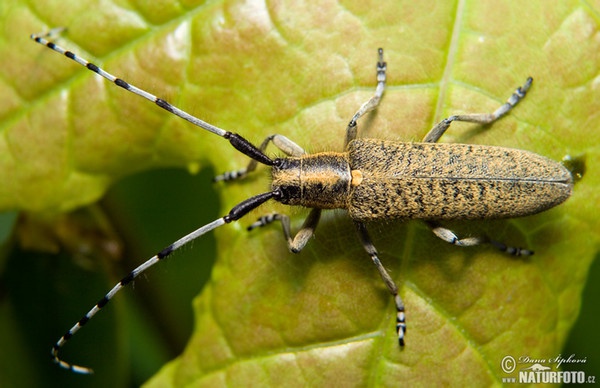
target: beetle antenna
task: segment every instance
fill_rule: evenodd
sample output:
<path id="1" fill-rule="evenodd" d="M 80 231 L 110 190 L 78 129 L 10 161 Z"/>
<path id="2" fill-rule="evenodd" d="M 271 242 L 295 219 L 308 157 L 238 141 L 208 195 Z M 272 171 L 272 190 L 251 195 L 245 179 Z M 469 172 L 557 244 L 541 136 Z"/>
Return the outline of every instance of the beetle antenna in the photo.
<path id="1" fill-rule="evenodd" d="M 80 366 L 66 362 L 59 357 L 59 351 L 72 336 L 77 332 L 95 315 L 122 289 L 129 284 L 138 276 L 152 266 L 167 257 L 172 253 L 192 241 L 193 241 L 206 233 L 223 225 L 239 219 L 251 211 L 270 199 L 280 197 L 281 193 L 276 190 L 271 192 L 263 193 L 245 200 L 233 207 L 227 215 L 203 226 L 178 240 L 165 248 L 136 268 L 123 278 L 90 310 L 55 343 L 51 350 L 51 356 L 54 362 L 61 367 L 77 373 L 86 374 L 90 374 L 94 372 L 91 368 Z"/>
<path id="2" fill-rule="evenodd" d="M 59 27 L 53 29 L 46 33 L 34 34 L 30 36 L 32 40 L 51 49 L 63 55 L 91 71 L 99 75 L 118 86 L 124 89 L 148 100 L 167 111 L 205 130 L 229 140 L 233 147 L 246 155 L 259 162 L 271 166 L 274 162 L 261 151 L 240 135 L 225 130 L 208 123 L 192 115 L 169 103 L 169 102 L 131 84 L 126 81 L 107 72 L 98 66 L 49 40 L 52 36 L 57 35 L 67 28 Z"/>

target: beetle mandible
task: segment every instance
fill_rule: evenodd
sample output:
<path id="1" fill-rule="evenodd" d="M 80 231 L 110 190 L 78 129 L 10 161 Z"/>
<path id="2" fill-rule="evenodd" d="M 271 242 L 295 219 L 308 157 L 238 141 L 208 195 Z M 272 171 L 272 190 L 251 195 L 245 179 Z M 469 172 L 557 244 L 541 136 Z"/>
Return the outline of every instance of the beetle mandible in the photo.
<path id="1" fill-rule="evenodd" d="M 492 113 L 456 115 L 446 118 L 433 127 L 420 143 L 410 143 L 357 138 L 357 120 L 378 106 L 383 94 L 386 81 L 386 63 L 383 59 L 383 49 L 378 50 L 377 85 L 374 95 L 358 109 L 347 126 L 344 151 L 307 154 L 299 145 L 282 135 L 268 136 L 258 148 L 240 135 L 218 128 L 115 76 L 47 39 L 63 29 L 55 29 L 46 34 L 33 34 L 32 39 L 65 56 L 123 88 L 146 99 L 201 128 L 227 139 L 233 147 L 251 158 L 248 167 L 216 176 L 215 181 L 239 179 L 256 169 L 258 162 L 271 167 L 272 183 L 269 191 L 243 201 L 232 208 L 228 214 L 196 230 L 168 246 L 124 277 L 81 319 L 58 340 L 51 350 L 52 360 L 62 367 L 80 373 L 92 373 L 91 369 L 71 364 L 59 358 L 58 353 L 64 344 L 124 287 L 145 270 L 189 242 L 218 227 L 239 219 L 271 198 L 286 205 L 312 208 L 299 232 L 292 236 L 289 218 L 282 214 L 268 214 L 249 226 L 249 230 L 277 221 L 281 223 L 288 247 L 293 252 L 301 251 L 314 233 L 323 209 L 346 209 L 355 226 L 360 242 L 372 260 L 394 300 L 396 309 L 396 329 L 400 348 L 405 345 L 405 308 L 395 283 L 380 261 L 365 224 L 371 221 L 397 219 L 422 219 L 440 239 L 455 245 L 470 246 L 487 243 L 511 255 L 532 255 L 532 251 L 508 246 L 485 236 L 458 238 L 455 233 L 439 224 L 441 220 L 508 218 L 535 214 L 560 204 L 570 196 L 573 184 L 571 173 L 559 163 L 528 151 L 493 146 L 436 143 L 454 121 L 490 124 L 507 113 L 524 98 L 532 83 L 531 77 L 511 95 L 507 102 Z M 263 153 L 270 142 L 288 156 L 274 159 Z"/>

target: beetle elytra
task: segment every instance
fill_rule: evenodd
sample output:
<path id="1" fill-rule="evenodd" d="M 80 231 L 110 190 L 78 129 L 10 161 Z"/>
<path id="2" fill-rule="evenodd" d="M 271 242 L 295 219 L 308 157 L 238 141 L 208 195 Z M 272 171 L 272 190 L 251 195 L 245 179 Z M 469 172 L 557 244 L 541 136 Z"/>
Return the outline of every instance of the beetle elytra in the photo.
<path id="1" fill-rule="evenodd" d="M 235 206 L 225 215 L 174 242 L 132 271 L 118 283 L 81 319 L 62 336 L 51 349 L 52 360 L 62 367 L 80 373 L 92 373 L 91 369 L 71 364 L 59 358 L 58 353 L 65 343 L 121 290 L 140 274 L 184 245 L 214 229 L 243 217 L 250 211 L 272 199 L 287 205 L 312 208 L 302 227 L 294 236 L 291 232 L 289 217 L 282 214 L 269 214 L 250 225 L 248 229 L 264 226 L 275 221 L 280 221 L 289 249 L 299 253 L 305 246 L 315 231 L 323 209 L 346 209 L 355 226 L 359 239 L 393 297 L 396 309 L 396 329 L 399 345 L 404 347 L 406 327 L 404 303 L 398 293 L 398 288 L 380 261 L 366 227 L 366 222 L 395 219 L 423 219 L 436 236 L 449 243 L 460 246 L 470 246 L 487 243 L 512 255 L 531 255 L 532 251 L 508 246 L 484 236 L 459 239 L 454 232 L 440 225 L 439 221 L 457 219 L 482 219 L 520 217 L 537 213 L 558 205 L 570 196 L 573 184 L 570 172 L 557 162 L 527 151 L 494 146 L 436 143 L 454 121 L 490 124 L 510 111 L 525 95 L 532 83 L 531 77 L 494 113 L 457 115 L 446 118 L 432 128 L 420 143 L 410 143 L 358 138 L 357 133 L 357 120 L 378 106 L 383 94 L 386 81 L 386 63 L 383 59 L 383 50 L 379 48 L 379 59 L 377 63 L 377 85 L 374 95 L 360 107 L 347 126 L 344 151 L 307 154 L 299 145 L 282 135 L 271 135 L 258 148 L 240 135 L 219 128 L 193 116 L 163 100 L 118 78 L 50 41 L 48 36 L 60 30 L 56 29 L 47 34 L 32 35 L 32 39 L 69 58 L 120 87 L 151 101 L 163 109 L 229 141 L 234 148 L 252 159 L 246 168 L 217 176 L 214 180 L 225 181 L 242 178 L 256 169 L 258 163 L 271 167 L 272 182 L 270 190 L 243 201 Z M 263 153 L 270 142 L 287 156 L 273 159 Z"/>

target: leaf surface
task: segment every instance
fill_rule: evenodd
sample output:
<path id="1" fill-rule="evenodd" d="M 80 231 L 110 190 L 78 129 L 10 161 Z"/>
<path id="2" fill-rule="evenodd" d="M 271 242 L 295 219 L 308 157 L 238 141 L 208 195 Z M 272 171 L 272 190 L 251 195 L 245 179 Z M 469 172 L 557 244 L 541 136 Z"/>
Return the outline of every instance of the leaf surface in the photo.
<path id="1" fill-rule="evenodd" d="M 454 113 L 493 112 L 530 75 L 536 80 L 527 98 L 505 118 L 489 127 L 455 123 L 441 141 L 497 145 L 529 150 L 559 161 L 567 155 L 585 160 L 588 173 L 575 187 L 573 196 L 563 205 L 542 214 L 518 220 L 447 224 L 461 235 L 487 234 L 512 245 L 526 246 L 537 252 L 531 260 L 516 260 L 484 247 L 460 249 L 438 240 L 420 223 L 385 222 L 368 226 L 384 263 L 399 286 L 407 309 L 407 346 L 400 352 L 395 337 L 393 304 L 343 211 L 327 212 L 309 246 L 299 255 L 289 254 L 277 225 L 247 234 L 245 228 L 256 216 L 276 210 L 290 213 L 297 230 L 306 211 L 268 204 L 241 221 L 216 230 L 218 255 L 210 283 L 195 300 L 196 327 L 186 350 L 151 380 L 149 386 L 269 384 L 325 385 L 460 384 L 494 385 L 502 382 L 501 360 L 505 355 L 547 358 L 558 355 L 576 318 L 588 268 L 598 249 L 598 164 L 600 95 L 596 83 L 600 65 L 597 6 L 573 1 L 548 6 L 542 0 L 516 4 L 466 0 L 458 2 L 321 2 L 318 6 L 292 2 L 236 2 L 128 4 L 102 2 L 89 7 L 63 2 L 21 5 L 15 0 L 4 6 L 14 28 L 4 35 L 0 50 L 7 64 L 2 70 L 0 164 L 4 184 L 0 188 L 0 208 L 50 213 L 67 211 L 97 200 L 115 180 L 140 171 L 174 165 L 192 170 L 211 164 L 219 172 L 243 167 L 248 160 L 222 140 L 175 117 L 26 40 L 28 33 L 59 26 L 70 27 L 59 42 L 125 79 L 222 128 L 240 133 L 258 145 L 269 134 L 282 133 L 309 151 L 341 150 L 347 120 L 374 91 L 377 47 L 384 47 L 388 70 L 387 90 L 377 111 L 359 122 L 360 136 L 418 142 L 437 121 Z M 251 178 L 220 187 L 223 214 L 243 199 L 267 190 L 268 179 L 263 167 Z"/>

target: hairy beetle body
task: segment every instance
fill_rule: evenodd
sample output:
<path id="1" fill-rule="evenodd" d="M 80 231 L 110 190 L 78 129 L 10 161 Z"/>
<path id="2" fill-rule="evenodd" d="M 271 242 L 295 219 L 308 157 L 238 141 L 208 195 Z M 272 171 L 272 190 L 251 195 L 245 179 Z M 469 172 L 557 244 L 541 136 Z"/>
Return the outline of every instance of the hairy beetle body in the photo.
<path id="1" fill-rule="evenodd" d="M 567 199 L 571 195 L 572 181 L 570 172 L 560 164 L 548 158 L 523 150 L 481 145 L 434 143 L 405 143 L 385 141 L 374 139 L 361 139 L 350 142 L 348 152 L 352 170 L 361 170 L 363 181 L 358 185 L 353 187 L 348 206 L 349 215 L 355 220 L 366 221 L 381 219 L 476 219 L 518 217 L 537 213 L 557 205 Z"/>
<path id="2" fill-rule="evenodd" d="M 537 213 L 560 204 L 570 196 L 572 188 L 572 176 L 564 166 L 548 158 L 523 150 L 481 145 L 433 143 L 408 143 L 367 139 L 357 139 L 349 143 L 347 153 L 327 152 L 283 159 L 281 165 L 272 169 L 272 189 L 283 191 L 282 203 L 322 209 L 346 209 L 352 219 L 359 221 L 374 221 L 380 219 L 477 219 L 519 217 Z"/>

